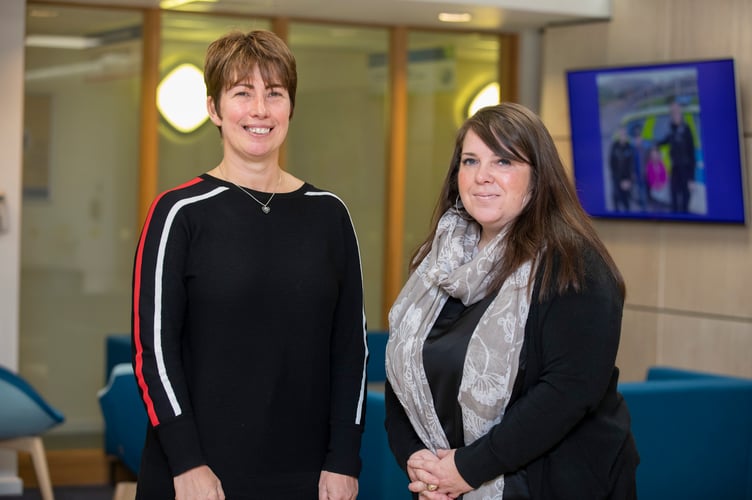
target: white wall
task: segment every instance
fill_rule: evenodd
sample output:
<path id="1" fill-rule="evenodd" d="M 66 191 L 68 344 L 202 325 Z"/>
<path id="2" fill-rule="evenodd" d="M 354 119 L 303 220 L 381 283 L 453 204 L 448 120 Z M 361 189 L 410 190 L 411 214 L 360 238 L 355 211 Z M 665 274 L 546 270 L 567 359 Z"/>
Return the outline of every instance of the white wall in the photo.
<path id="1" fill-rule="evenodd" d="M 0 192 L 4 197 L 4 206 L 0 208 L 4 218 L 5 231 L 0 230 L 0 364 L 13 370 L 17 369 L 18 362 L 20 236 L 22 140 L 23 106 L 24 35 L 25 29 L 25 0 L 1 0 L 0 5 L 0 76 L 0 108 L 2 115 L 0 122 Z M 21 484 L 16 475 L 16 461 L 14 453 L 4 452 L 0 456 L 0 495 L 20 492 Z"/>
<path id="2" fill-rule="evenodd" d="M 541 42 L 541 31 L 533 28 L 519 32 L 519 53 L 518 58 L 519 62 L 519 98 L 518 102 L 528 107 L 537 112 L 540 112 L 540 88 L 541 68 L 540 64 Z"/>
<path id="3" fill-rule="evenodd" d="M 0 73 L 3 77 L 0 81 L 0 107 L 3 111 L 0 127 L 0 192 L 4 195 L 5 206 L 1 208 L 6 229 L 0 233 L 0 364 L 15 370 L 18 364 L 18 294 L 20 250 L 21 172 L 23 105 L 23 81 L 24 55 L 23 44 L 25 12 L 25 0 L 3 0 L 0 4 Z"/>

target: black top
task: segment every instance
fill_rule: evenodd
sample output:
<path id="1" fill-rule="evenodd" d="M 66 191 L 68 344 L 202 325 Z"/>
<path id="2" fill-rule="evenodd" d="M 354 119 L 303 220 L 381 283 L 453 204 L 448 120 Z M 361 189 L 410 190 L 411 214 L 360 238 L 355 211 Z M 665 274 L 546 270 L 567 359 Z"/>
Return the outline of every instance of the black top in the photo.
<path id="1" fill-rule="evenodd" d="M 307 184 L 293 192 L 274 195 L 269 215 L 262 212 L 260 205 L 233 185 L 205 174 L 158 197 L 151 207 L 137 249 L 134 270 L 133 332 L 134 369 L 150 421 L 138 482 L 139 498 L 172 498 L 172 476 L 207 463 L 221 481 L 228 499 L 274 498 L 315 499 L 321 469 L 357 477 L 360 467 L 359 453 L 365 398 L 365 328 L 360 260 L 355 233 L 346 207 L 338 197 Z M 253 193 L 264 201 L 270 193 Z"/>
<path id="2" fill-rule="evenodd" d="M 467 348 L 473 332 L 493 297 L 492 296 L 467 307 L 458 299 L 449 297 L 424 343 L 423 356 L 424 368 L 431 391 L 436 411 L 451 448 L 457 448 L 464 445 L 464 436 L 461 407 L 457 398 L 460 389 Z"/>
<path id="3" fill-rule="evenodd" d="M 458 400 L 468 344 L 477 325 L 495 296 L 491 295 L 467 307 L 458 299 L 449 297 L 426 340 L 423 349 L 423 363 L 436 411 L 451 448 L 457 448 L 465 446 L 462 411 L 461 406 Z M 529 498 L 525 476 L 521 474 L 508 474 L 505 478 L 504 499 L 524 500 Z"/>

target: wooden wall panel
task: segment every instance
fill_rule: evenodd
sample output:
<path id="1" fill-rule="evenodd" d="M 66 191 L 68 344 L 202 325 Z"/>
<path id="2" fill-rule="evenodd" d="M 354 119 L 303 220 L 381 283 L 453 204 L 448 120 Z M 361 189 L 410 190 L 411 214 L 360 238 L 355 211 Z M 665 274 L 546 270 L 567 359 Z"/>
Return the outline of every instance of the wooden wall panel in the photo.
<path id="1" fill-rule="evenodd" d="M 663 249 L 655 243 L 661 240 L 663 229 L 661 225 L 646 225 L 639 221 L 614 221 L 598 220 L 596 224 L 596 228 L 618 266 L 625 280 L 627 289 L 627 303 L 640 306 L 659 307 L 663 304 L 661 295 L 664 263 L 665 258 Z"/>
<path id="2" fill-rule="evenodd" d="M 587 67 L 595 65 L 604 64 L 606 59 L 606 33 L 607 23 L 590 23 L 556 30 L 556 36 L 551 37 L 545 36 L 542 45 L 541 102 L 540 115 L 554 138 L 570 135 L 568 102 L 565 73 L 567 69 Z"/>
<path id="3" fill-rule="evenodd" d="M 738 28 L 740 21 L 748 26 L 750 19 L 742 20 L 738 17 L 743 9 L 742 4 L 748 0 L 715 0 L 711 2 L 704 0 L 670 0 L 670 23 L 667 30 L 669 36 L 670 56 L 677 59 L 708 58 L 725 57 L 731 55 L 735 45 L 734 36 L 738 36 L 743 29 Z"/>
<path id="4" fill-rule="evenodd" d="M 686 316 L 672 316 L 665 319 L 665 325 L 658 337 L 658 363 L 720 373 L 728 373 L 752 378 L 752 361 L 750 343 L 752 336 L 752 323 L 710 318 L 701 318 Z"/>
<path id="5" fill-rule="evenodd" d="M 736 226 L 698 225 L 673 225 L 666 228 L 663 244 L 666 255 L 665 275 L 666 283 L 664 304 L 667 308 L 712 314 L 737 316 L 752 319 L 752 288 L 749 281 L 752 276 L 752 244 L 749 228 Z"/>
<path id="6" fill-rule="evenodd" d="M 725 36 L 730 37 L 733 45 L 730 56 L 734 57 L 738 81 L 745 84 L 740 85 L 741 102 L 746 105 L 742 114 L 743 129 L 749 134 L 752 130 L 752 112 L 748 111 L 752 108 L 752 70 L 752 29 L 749 28 L 752 21 L 752 3 L 748 0 L 738 0 L 737 10 L 732 19 L 726 19 L 729 25 Z M 747 153 L 748 165 L 751 157 Z M 748 145 L 747 152 L 751 150 Z"/>
<path id="7" fill-rule="evenodd" d="M 566 139 L 559 140 L 555 136 L 553 139 L 560 157 L 568 174 L 569 178 L 573 181 L 573 163 L 572 159 L 571 142 L 567 136 Z"/>
<path id="8" fill-rule="evenodd" d="M 613 22 L 609 26 L 607 39 L 609 63 L 618 64 L 640 63 L 666 60 L 669 56 L 669 31 L 666 27 L 670 25 L 672 3 L 668 0 L 656 0 L 652 2 L 613 2 L 612 13 Z"/>
<path id="9" fill-rule="evenodd" d="M 752 377 L 752 285 L 752 221 L 746 226 L 727 226 L 695 223 L 662 223 L 598 220 L 595 225 L 627 280 L 628 294 L 623 323 L 622 341 L 618 360 L 624 379 L 640 379 L 648 365 L 659 363 Z M 742 107 L 745 159 L 749 165 L 752 146 L 752 31 L 748 27 L 752 14 L 752 3 L 747 0 L 613 0 L 612 20 L 602 23 L 547 28 L 542 45 L 541 114 L 554 135 L 563 157 L 570 154 L 566 142 L 570 141 L 564 72 L 566 68 L 724 57 L 736 59 Z M 752 184 L 747 176 L 748 195 Z"/>
<path id="10" fill-rule="evenodd" d="M 644 380 L 647 368 L 657 363 L 658 324 L 660 317 L 654 312 L 626 308 L 624 312 L 622 326 L 622 334 L 616 363 L 620 370 L 620 381 L 635 381 Z"/>

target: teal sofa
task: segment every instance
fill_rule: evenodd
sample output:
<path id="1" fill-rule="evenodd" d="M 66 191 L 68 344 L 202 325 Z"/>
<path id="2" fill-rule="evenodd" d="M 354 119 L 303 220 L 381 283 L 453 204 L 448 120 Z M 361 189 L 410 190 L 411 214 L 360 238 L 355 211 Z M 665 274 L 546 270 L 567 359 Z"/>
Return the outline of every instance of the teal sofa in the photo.
<path id="1" fill-rule="evenodd" d="M 752 500 L 752 380 L 670 367 L 656 366 L 648 370 L 645 381 L 620 383 L 619 389 L 626 401 L 632 417 L 632 429 L 641 459 L 637 474 L 638 499 L 642 500 L 691 499 Z"/>
<path id="2" fill-rule="evenodd" d="M 362 470 L 359 481 L 359 491 L 358 500 L 411 500 L 412 496 L 407 488 L 408 478 L 398 465 L 389 448 L 384 422 L 385 418 L 384 383 L 386 379 L 385 368 L 385 351 L 388 335 L 387 331 L 369 331 L 367 335 L 369 358 L 367 369 L 369 388 L 367 395 L 365 428 L 361 448 Z"/>
<path id="3" fill-rule="evenodd" d="M 637 474 L 638 499 L 643 500 L 692 499 L 752 500 L 752 380 L 672 367 L 654 366 L 649 369 L 643 382 L 622 382 L 619 386 L 632 415 L 632 428 L 641 459 Z M 359 500 L 410 500 L 406 475 L 398 466 L 389 449 L 384 424 L 385 411 L 383 385 L 385 379 L 384 356 L 387 333 L 368 332 L 369 350 L 367 408 L 361 455 L 363 466 L 361 475 Z M 137 471 L 146 425 L 146 414 L 139 397 L 130 363 L 122 363 L 122 358 L 131 348 L 122 338 L 111 339 L 108 346 L 108 385 L 98 394 L 105 421 L 106 447 L 108 454 L 116 456 L 133 472 Z"/>
<path id="4" fill-rule="evenodd" d="M 622 382 L 619 386 L 632 415 L 632 428 L 641 459 L 637 474 L 638 499 L 643 500 L 752 500 L 752 380 L 666 366 L 654 366 L 649 369 L 643 382 Z M 368 394 L 366 425 L 362 448 L 363 470 L 361 475 L 359 500 L 410 500 L 406 476 L 396 463 L 389 449 L 384 428 L 384 400 L 382 391 L 370 390 Z M 369 363 L 369 372 L 376 380 L 369 378 L 371 385 L 378 382 L 386 336 L 377 332 L 368 338 L 373 363 Z"/>

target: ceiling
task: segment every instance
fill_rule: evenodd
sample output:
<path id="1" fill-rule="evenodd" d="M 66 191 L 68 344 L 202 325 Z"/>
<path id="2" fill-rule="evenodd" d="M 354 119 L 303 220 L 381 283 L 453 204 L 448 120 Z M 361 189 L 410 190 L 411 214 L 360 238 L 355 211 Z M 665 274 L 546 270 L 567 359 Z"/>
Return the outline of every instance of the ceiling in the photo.
<path id="1" fill-rule="evenodd" d="M 189 43 L 202 48 L 230 29 L 251 29 L 267 27 L 269 17 L 287 17 L 295 21 L 318 21 L 297 23 L 288 40 L 297 48 L 352 50 L 371 53 L 383 52 L 387 42 L 387 26 L 403 26 L 420 29 L 411 31 L 411 47 L 416 48 L 448 44 L 466 59 L 494 61 L 497 56 L 498 40 L 492 33 L 537 30 L 552 24 L 582 22 L 609 19 L 611 0 L 134 0 L 27 0 L 26 37 L 26 85 L 41 87 L 58 83 L 61 77 L 84 76 L 89 78 L 110 79 L 139 72 L 141 31 L 143 25 L 142 8 L 158 8 L 171 11 L 171 15 L 162 17 L 160 40 L 164 51 L 171 45 L 185 48 Z M 437 20 L 440 12 L 468 12 L 473 20 L 463 24 L 446 24 Z M 465 35 L 457 38 L 451 30 L 461 30 Z M 168 8 L 167 1 L 181 3 Z M 68 43 L 82 43 L 78 46 L 68 46 Z M 90 6 L 108 7 L 93 10 Z"/>
<path id="2" fill-rule="evenodd" d="M 394 26 L 401 25 L 412 27 L 510 32 L 540 28 L 553 24 L 580 22 L 610 18 L 611 0 L 75 0 L 75 5 L 97 5 L 126 7 L 168 8 L 172 10 L 268 17 L 282 16 L 297 19 L 308 19 Z M 453 24 L 443 23 L 437 19 L 440 12 L 468 13 L 472 16 L 469 22 Z M 71 3 L 67 0 L 45 0 L 44 3 Z M 38 5 L 34 0 L 28 0 L 30 6 Z"/>

